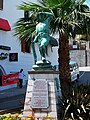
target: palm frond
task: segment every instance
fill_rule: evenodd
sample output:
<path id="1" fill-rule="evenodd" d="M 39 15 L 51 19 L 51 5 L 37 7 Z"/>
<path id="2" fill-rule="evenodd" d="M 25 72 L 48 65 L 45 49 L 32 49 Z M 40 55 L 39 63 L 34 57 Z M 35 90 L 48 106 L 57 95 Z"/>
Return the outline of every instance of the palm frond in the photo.
<path id="1" fill-rule="evenodd" d="M 30 17 L 28 21 L 27 21 L 23 18 L 22 18 L 18 21 L 17 21 L 15 25 L 13 26 L 15 26 L 14 31 L 15 29 L 15 34 L 14 35 L 19 37 L 20 41 L 25 40 L 26 41 L 30 40 L 30 36 L 31 38 L 30 33 L 32 33 L 32 35 L 35 31 L 36 24 L 35 23 L 33 20 L 31 21 Z"/>
<path id="2" fill-rule="evenodd" d="M 29 2 L 28 3 L 24 2 L 19 6 L 18 5 L 17 9 L 22 10 L 32 11 L 32 10 L 42 7 L 41 5 L 35 3 Z"/>
<path id="3" fill-rule="evenodd" d="M 83 2 L 84 4 L 85 0 L 38 0 L 38 3 L 28 2 L 23 2 L 19 7 L 18 5 L 18 9 L 28 11 L 30 11 L 30 17 L 32 18 L 28 18 L 26 21 L 24 17 L 24 19 L 17 22 L 15 26 L 16 26 L 16 31 L 15 35 L 17 35 L 21 34 L 21 36 L 19 37 L 23 38 L 25 33 L 26 36 L 25 37 L 29 35 L 29 32 L 34 33 L 35 33 L 35 26 L 37 21 L 38 23 L 37 17 L 37 13 L 40 12 L 51 12 L 53 13 L 55 17 L 51 22 L 51 27 L 50 25 L 51 31 L 52 32 L 54 33 L 63 28 L 65 31 L 65 28 L 69 28 L 65 26 L 68 25 L 69 27 L 71 23 L 71 26 L 76 26 L 81 27 L 82 21 L 83 23 L 83 18 L 81 17 L 85 16 L 89 18 L 90 18 L 90 15 L 83 12 L 88 11 L 89 11 L 89 9 L 87 5 L 83 5 Z M 30 23 L 30 19 L 32 19 L 31 21 Z M 24 29 L 24 33 L 23 31 Z M 34 21 L 36 22 L 33 22 Z"/>

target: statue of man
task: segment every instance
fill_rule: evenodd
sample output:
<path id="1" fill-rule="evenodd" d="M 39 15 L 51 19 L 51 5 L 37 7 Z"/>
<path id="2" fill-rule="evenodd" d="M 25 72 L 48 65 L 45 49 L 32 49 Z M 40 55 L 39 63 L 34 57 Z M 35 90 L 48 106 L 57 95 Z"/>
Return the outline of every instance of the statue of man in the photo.
<path id="1" fill-rule="evenodd" d="M 33 41 L 33 45 L 34 59 L 36 64 L 37 60 L 37 57 L 36 52 L 34 46 L 34 45 L 37 41 L 39 45 L 40 56 L 41 54 L 41 59 L 42 61 L 46 61 L 45 54 L 45 46 L 47 46 L 49 42 L 50 36 L 49 37 L 50 28 L 49 30 L 50 24 L 51 19 L 52 21 L 53 15 L 54 14 L 47 12 L 42 12 L 38 13 L 37 17 L 39 21 L 39 22 L 36 26 L 36 36 L 34 40 Z"/>

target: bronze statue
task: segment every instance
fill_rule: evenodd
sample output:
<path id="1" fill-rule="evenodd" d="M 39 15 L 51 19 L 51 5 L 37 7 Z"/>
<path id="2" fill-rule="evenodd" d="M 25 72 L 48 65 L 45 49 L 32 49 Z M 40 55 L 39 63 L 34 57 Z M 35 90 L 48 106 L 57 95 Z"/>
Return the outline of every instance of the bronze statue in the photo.
<path id="1" fill-rule="evenodd" d="M 46 61 L 45 54 L 45 46 L 47 46 L 49 42 L 50 38 L 50 34 L 49 36 L 50 32 L 50 28 L 48 27 L 50 27 L 50 23 L 53 17 L 53 14 L 48 12 L 39 12 L 37 15 L 37 19 L 38 17 L 39 22 L 36 26 L 36 34 L 35 38 L 32 43 L 32 48 L 34 57 L 34 61 L 36 65 L 37 59 L 37 57 L 34 44 L 37 42 L 38 42 L 39 46 L 40 56 L 41 54 L 41 59 L 44 63 Z"/>

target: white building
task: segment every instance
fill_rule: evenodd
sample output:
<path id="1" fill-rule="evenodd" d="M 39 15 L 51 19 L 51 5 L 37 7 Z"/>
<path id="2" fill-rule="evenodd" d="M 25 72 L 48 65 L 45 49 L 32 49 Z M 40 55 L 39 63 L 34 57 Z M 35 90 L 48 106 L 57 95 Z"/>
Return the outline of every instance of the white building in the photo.
<path id="1" fill-rule="evenodd" d="M 14 35 L 14 31 L 13 29 L 14 25 L 18 19 L 24 17 L 24 11 L 18 10 L 17 11 L 17 6 L 21 4 L 22 2 L 22 0 L 0 0 L 0 56 L 5 55 L 3 56 L 7 55 L 7 58 L 2 60 L 1 58 L 0 61 L 0 76 L 4 75 L 5 74 L 10 74 L 16 72 L 18 72 L 22 67 L 24 70 L 24 72 L 26 76 L 24 82 L 25 85 L 26 81 L 27 79 L 28 81 L 27 75 L 28 71 L 32 69 L 33 61 L 32 49 L 30 53 L 25 52 L 25 48 L 23 52 L 23 50 L 21 50 L 21 45 L 18 39 L 14 36 L 12 35 Z M 54 65 L 57 64 L 58 53 L 56 47 L 52 47 L 52 50 L 50 46 L 49 45 L 48 50 L 48 54 L 47 59 L 51 61 L 53 66 Z M 15 84 L 11 84 L 13 85 L 4 86 L 0 86 L 0 90 L 6 89 L 9 88 L 14 87 L 17 85 Z M 15 61 L 11 61 L 10 59 L 10 56 L 14 56 L 12 58 L 11 59 L 15 59 L 13 58 L 14 57 L 15 57 L 14 55 L 16 55 Z M 10 28 L 8 28 L 8 24 L 10 25 Z M 30 0 L 31 1 L 35 1 L 36 3 L 36 0 Z M 25 0 L 26 2 L 29 1 L 29 0 Z M 38 50 L 39 49 L 35 50 L 38 51 Z M 1 78 L 0 81 L 1 83 Z M 11 31 L 10 29 L 11 27 Z M 8 20 L 8 23 L 7 22 Z"/>

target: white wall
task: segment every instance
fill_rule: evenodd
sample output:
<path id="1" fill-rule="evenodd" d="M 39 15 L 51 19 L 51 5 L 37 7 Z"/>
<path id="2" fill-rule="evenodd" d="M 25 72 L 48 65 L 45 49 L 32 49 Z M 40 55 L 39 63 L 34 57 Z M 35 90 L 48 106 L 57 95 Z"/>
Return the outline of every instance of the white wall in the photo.
<path id="1" fill-rule="evenodd" d="M 70 50 L 70 56 L 71 60 L 73 60 L 77 61 L 77 62 L 79 66 L 80 67 L 84 67 L 85 65 L 86 58 L 85 57 L 85 50 Z M 90 66 L 90 50 L 87 50 L 87 66 Z"/>

